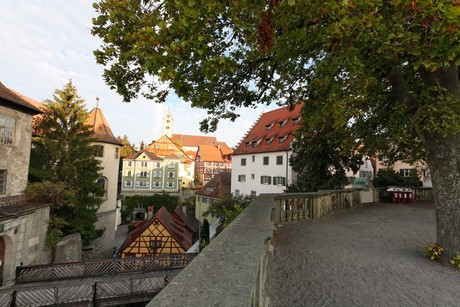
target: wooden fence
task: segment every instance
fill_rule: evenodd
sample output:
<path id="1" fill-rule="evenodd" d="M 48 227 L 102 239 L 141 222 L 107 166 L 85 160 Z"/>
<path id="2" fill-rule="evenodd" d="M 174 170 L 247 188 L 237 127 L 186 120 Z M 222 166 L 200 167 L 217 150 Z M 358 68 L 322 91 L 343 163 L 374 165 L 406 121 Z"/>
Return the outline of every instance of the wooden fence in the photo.
<path id="1" fill-rule="evenodd" d="M 279 224 L 287 223 L 301 220 L 318 218 L 328 216 L 334 212 L 348 209 L 361 203 L 360 194 L 360 190 L 350 189 L 339 190 L 323 191 L 307 193 L 291 193 L 281 194 L 275 197 L 275 212 L 273 218 L 274 223 Z"/>
<path id="2" fill-rule="evenodd" d="M 111 259 L 94 261 L 67 263 L 61 263 L 45 265 L 31 266 L 18 266 L 16 269 L 16 283 L 21 283 L 60 280 L 64 279 L 81 278 L 105 276 L 111 276 L 119 274 L 152 272 L 167 269 L 179 269 L 183 268 L 192 261 L 196 254 L 182 254 L 135 258 Z"/>
<path id="3" fill-rule="evenodd" d="M 140 301 L 151 299 L 172 280 L 179 270 L 171 270 L 168 274 L 157 276 L 146 276 L 111 279 L 93 282 L 72 282 L 60 283 L 53 285 L 33 285 L 23 288 L 0 290 L 0 306 L 8 306 L 12 307 L 21 306 L 45 306 L 64 305 L 75 306 L 83 304 L 86 306 L 99 306 L 104 301 L 110 301 L 113 303 L 104 305 L 118 305 L 127 302 L 134 302 L 136 297 L 141 297 Z"/>

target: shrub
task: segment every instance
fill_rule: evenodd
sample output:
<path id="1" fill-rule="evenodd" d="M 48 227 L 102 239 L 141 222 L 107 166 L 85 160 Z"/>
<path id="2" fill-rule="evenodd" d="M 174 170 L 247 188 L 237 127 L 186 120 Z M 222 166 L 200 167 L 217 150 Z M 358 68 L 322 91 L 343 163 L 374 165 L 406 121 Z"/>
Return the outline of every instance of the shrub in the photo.
<path id="1" fill-rule="evenodd" d="M 432 260 L 439 260 L 444 249 L 440 246 L 436 244 L 432 243 L 431 243 L 424 249 L 423 254 L 426 257 Z"/>
<path id="2" fill-rule="evenodd" d="M 457 266 L 457 268 L 460 268 L 460 254 L 457 254 L 454 258 L 450 260 L 450 263 L 455 266 Z"/>

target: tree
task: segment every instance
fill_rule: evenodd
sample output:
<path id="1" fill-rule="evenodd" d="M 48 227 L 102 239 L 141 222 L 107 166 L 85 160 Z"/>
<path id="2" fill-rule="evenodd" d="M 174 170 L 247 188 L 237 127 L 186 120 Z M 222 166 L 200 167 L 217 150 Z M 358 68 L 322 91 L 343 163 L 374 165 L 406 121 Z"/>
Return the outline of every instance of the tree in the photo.
<path id="1" fill-rule="evenodd" d="M 93 6 L 99 15 L 93 21 L 92 34 L 103 38 L 103 45 L 94 52 L 98 63 L 108 66 L 104 75 L 106 82 L 128 101 L 132 99 L 145 88 L 144 96 L 162 102 L 166 97 L 165 84 L 194 106 L 208 109 L 208 118 L 201 122 L 202 130 L 213 131 L 220 118 L 236 119 L 238 106 L 254 107 L 260 103 L 268 104 L 274 102 L 290 105 L 303 100 L 310 110 L 302 122 L 313 121 L 329 113 L 338 127 L 346 125 L 349 130 L 348 137 L 341 142 L 365 146 L 362 150 L 368 154 L 382 153 L 393 159 L 409 160 L 426 159 L 432 176 L 437 222 L 437 243 L 444 247 L 448 257 L 452 258 L 460 249 L 460 165 L 457 161 L 460 151 L 460 80 L 459 75 L 460 53 L 460 5 L 458 1 L 445 0 L 435 1 L 383 0 L 374 1 L 296 0 L 216 1 L 164 1 L 160 2 L 139 0 L 123 1 L 103 0 Z"/>
<path id="2" fill-rule="evenodd" d="M 389 169 L 381 169 L 377 174 L 373 180 L 374 187 L 388 187 L 392 186 L 399 187 L 419 187 L 423 185 L 418 174 L 417 170 L 412 170 L 407 178 L 398 173 L 396 173 L 393 169 L 387 168 Z"/>
<path id="3" fill-rule="evenodd" d="M 203 223 L 201 226 L 200 237 L 200 250 L 202 250 L 209 244 L 210 240 L 210 225 L 208 220 L 204 218 Z"/>
<path id="4" fill-rule="evenodd" d="M 296 181 L 291 185 L 287 187 L 287 192 L 306 192 L 333 189 L 342 189 L 349 183 L 349 179 L 347 178 L 345 168 L 351 168 L 354 173 L 358 171 L 360 164 L 362 164 L 362 157 L 354 148 L 354 143 L 346 144 L 343 140 L 347 138 L 348 128 L 344 125 L 336 127 L 330 115 L 326 113 L 323 117 L 317 118 L 317 122 L 309 121 L 305 121 L 297 131 L 298 138 L 293 143 L 293 154 L 290 159 L 290 163 L 297 175 Z M 302 118 L 308 117 L 308 106 L 302 110 Z"/>
<path id="5" fill-rule="evenodd" d="M 235 196 L 231 194 L 224 194 L 220 200 L 211 204 L 207 212 L 203 213 L 205 217 L 211 215 L 217 217 L 224 226 L 228 225 L 249 205 L 254 198 L 250 196 Z"/>
<path id="6" fill-rule="evenodd" d="M 135 152 L 134 148 L 130 143 L 129 139 L 128 139 L 127 135 L 124 135 L 122 139 L 119 135 L 117 138 L 123 145 L 123 146 L 120 151 L 120 157 L 121 159 L 125 158 L 129 156 Z"/>
<path id="7" fill-rule="evenodd" d="M 80 233 L 84 244 L 88 244 L 103 234 L 103 230 L 95 227 L 97 220 L 97 211 L 102 201 L 103 189 L 96 181 L 100 178 L 100 162 L 96 158 L 97 148 L 91 144 L 93 140 L 91 127 L 86 125 L 88 113 L 85 108 L 84 101 L 78 96 L 76 87 L 70 81 L 60 90 L 55 90 L 52 100 L 44 100 L 44 114 L 38 119 L 35 129 L 35 135 L 31 152 L 28 192 L 32 197 L 45 199 L 51 203 L 48 236 L 48 241 L 52 247 L 60 237 L 75 233 Z"/>
<path id="8" fill-rule="evenodd" d="M 173 212 L 179 204 L 179 197 L 172 195 L 163 192 L 162 194 L 144 195 L 139 195 L 127 196 L 123 198 L 121 212 L 122 221 L 126 221 L 128 217 L 132 217 L 134 208 L 139 207 L 139 206 L 147 209 L 148 206 L 154 206 L 154 210 L 153 213 L 157 212 L 160 208 L 164 206 L 169 212 Z"/>

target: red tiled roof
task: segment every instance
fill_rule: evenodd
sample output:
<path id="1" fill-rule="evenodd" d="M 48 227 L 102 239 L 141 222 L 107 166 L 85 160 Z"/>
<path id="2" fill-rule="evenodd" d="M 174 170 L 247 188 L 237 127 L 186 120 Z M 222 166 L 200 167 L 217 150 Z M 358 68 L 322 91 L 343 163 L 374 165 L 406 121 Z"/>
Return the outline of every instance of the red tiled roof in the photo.
<path id="1" fill-rule="evenodd" d="M 134 241 L 156 220 L 157 220 L 162 224 L 186 252 L 193 244 L 193 233 L 187 226 L 177 215 L 173 216 L 165 207 L 161 207 L 152 217 L 152 218 L 141 223 L 138 228 L 130 233 L 120 247 L 119 250 L 121 252 L 126 248 Z"/>
<path id="2" fill-rule="evenodd" d="M 42 113 L 40 109 L 40 103 L 37 102 L 19 93 L 8 88 L 0 82 L 0 101 L 5 100 L 19 108 L 24 110 L 25 108 L 26 113 L 33 114 L 31 115 Z"/>
<path id="3" fill-rule="evenodd" d="M 86 124 L 92 127 L 93 132 L 93 137 L 99 142 L 108 143 L 122 146 L 122 144 L 113 134 L 109 125 L 106 120 L 104 115 L 99 107 L 95 107 L 90 111 L 87 119 Z"/>
<path id="4" fill-rule="evenodd" d="M 222 198 L 222 196 L 231 192 L 231 172 L 222 172 L 217 174 L 205 185 L 202 188 L 195 192 L 195 194 L 217 198 Z"/>
<path id="5" fill-rule="evenodd" d="M 200 145 L 216 145 L 218 140 L 214 137 L 210 136 L 199 136 L 191 135 L 173 134 L 171 139 L 181 146 L 197 147 Z"/>
<path id="6" fill-rule="evenodd" d="M 295 136 L 295 133 L 300 124 L 294 124 L 293 120 L 299 118 L 303 103 L 296 105 L 292 111 L 289 111 L 289 108 L 285 107 L 274 110 L 263 114 L 252 128 L 247 134 L 233 153 L 233 155 L 283 151 L 291 150 L 291 143 Z M 284 122 L 286 123 L 282 126 L 280 125 Z M 283 141 L 283 137 L 287 136 Z"/>
<path id="7" fill-rule="evenodd" d="M 220 149 L 215 146 L 204 145 L 200 145 L 198 150 L 201 158 L 201 160 L 205 161 L 222 162 L 227 162 L 225 158 L 223 156 L 221 149 Z"/>

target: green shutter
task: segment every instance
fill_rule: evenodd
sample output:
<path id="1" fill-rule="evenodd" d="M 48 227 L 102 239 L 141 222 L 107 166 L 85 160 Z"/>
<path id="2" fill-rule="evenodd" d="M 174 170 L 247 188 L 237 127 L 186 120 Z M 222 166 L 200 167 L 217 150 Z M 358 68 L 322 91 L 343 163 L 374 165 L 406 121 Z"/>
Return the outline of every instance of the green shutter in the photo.
<path id="1" fill-rule="evenodd" d="M 273 177 L 273 185 L 276 185 L 276 177 Z"/>

